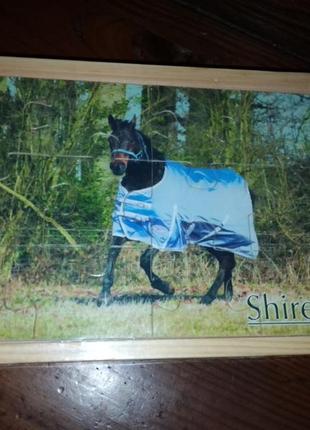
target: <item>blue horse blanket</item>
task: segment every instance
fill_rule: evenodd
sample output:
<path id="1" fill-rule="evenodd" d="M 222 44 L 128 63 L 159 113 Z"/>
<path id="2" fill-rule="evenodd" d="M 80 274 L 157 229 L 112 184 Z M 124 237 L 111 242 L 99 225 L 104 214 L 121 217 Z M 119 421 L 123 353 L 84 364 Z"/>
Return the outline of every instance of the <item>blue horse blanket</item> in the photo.
<path id="1" fill-rule="evenodd" d="M 239 175 L 231 169 L 209 169 L 188 167 L 179 163 L 167 161 L 163 177 L 160 182 L 149 188 L 129 192 L 120 184 L 116 198 L 113 216 L 113 227 L 112 232 L 114 236 L 125 237 L 130 240 L 143 242 L 159 250 L 182 251 L 190 244 L 194 244 L 219 250 L 229 251 L 250 259 L 255 259 L 258 253 L 258 243 L 254 227 L 252 202 L 246 181 Z"/>

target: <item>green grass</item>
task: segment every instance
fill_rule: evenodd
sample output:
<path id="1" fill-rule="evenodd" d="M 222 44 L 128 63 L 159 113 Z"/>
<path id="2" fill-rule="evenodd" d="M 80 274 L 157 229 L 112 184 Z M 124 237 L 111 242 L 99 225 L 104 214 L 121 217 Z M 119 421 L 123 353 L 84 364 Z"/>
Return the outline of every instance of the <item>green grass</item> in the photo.
<path id="1" fill-rule="evenodd" d="M 129 300 L 126 305 L 123 301 L 115 301 L 109 306 L 97 307 L 95 300 L 100 290 L 100 280 L 91 278 L 86 272 L 83 283 L 75 284 L 57 282 L 47 272 L 46 279 L 50 278 L 50 282 L 16 279 L 4 284 L 0 290 L 0 340 L 25 340 L 38 339 L 47 340 L 123 338 L 179 337 L 277 335 L 310 334 L 310 325 L 292 326 L 248 326 L 249 309 L 246 303 L 247 295 L 267 293 L 270 298 L 279 299 L 283 293 L 290 300 L 310 299 L 310 283 L 302 282 L 292 275 L 283 277 L 283 282 L 277 282 L 273 272 L 268 280 L 268 271 L 263 276 L 254 263 L 238 260 L 238 265 L 234 273 L 234 300 L 229 304 L 218 299 L 209 306 L 201 305 L 198 300 L 207 290 L 215 276 L 217 267 L 203 252 L 194 251 L 186 254 L 160 253 L 154 264 L 154 271 L 174 286 L 177 294 L 168 301 L 157 300 L 153 303 Z M 113 294 L 118 297 L 148 295 L 155 294 L 139 265 L 140 245 L 125 248 L 117 261 Z"/>
<path id="2" fill-rule="evenodd" d="M 298 326 L 264 326 L 252 327 L 247 324 L 247 320 L 249 312 L 246 302 L 246 296 L 236 298 L 229 304 L 218 299 L 211 306 L 206 306 L 199 303 L 198 299 L 172 299 L 168 301 L 157 300 L 153 303 L 113 303 L 109 306 L 102 306 L 98 308 L 94 300 L 96 291 L 89 289 L 80 290 L 72 286 L 66 291 L 67 297 L 49 297 L 43 296 L 43 287 L 30 300 L 26 293 L 22 301 L 21 289 L 17 290 L 19 294 L 8 294 L 0 311 L 0 340 L 50 340 L 124 338 L 177 337 L 231 336 L 284 335 L 310 334 L 310 325 Z M 64 287 L 55 288 L 56 296 Z M 82 297 L 81 301 L 77 302 L 73 297 Z M 237 294 L 241 292 L 240 288 L 236 288 Z M 253 285 L 253 292 L 258 290 Z"/>
<path id="3" fill-rule="evenodd" d="M 211 306 L 207 306 L 199 304 L 189 304 L 183 303 L 178 306 L 174 302 L 169 303 L 169 307 L 165 305 L 159 306 L 154 311 L 154 319 L 153 324 L 155 337 L 192 337 L 219 336 L 217 337 L 228 336 L 287 335 L 295 335 L 310 334 L 310 324 L 306 326 L 262 326 L 252 327 L 247 324 L 248 309 L 244 299 L 242 299 L 228 304 L 222 301 L 216 301 Z"/>
<path id="4" fill-rule="evenodd" d="M 73 339 L 118 338 L 151 337 L 151 312 L 150 305 L 141 305 L 115 306 L 98 308 L 95 303 L 89 304 L 77 304 L 69 300 L 65 300 L 54 303 L 46 303 L 41 306 L 38 302 L 36 309 L 30 307 L 26 310 L 22 312 L 16 312 L 9 310 L 2 310 L 0 313 L 1 318 L 0 335 L 0 339 L 21 340 L 39 339 L 42 340 L 53 340 L 60 339 L 64 340 Z"/>

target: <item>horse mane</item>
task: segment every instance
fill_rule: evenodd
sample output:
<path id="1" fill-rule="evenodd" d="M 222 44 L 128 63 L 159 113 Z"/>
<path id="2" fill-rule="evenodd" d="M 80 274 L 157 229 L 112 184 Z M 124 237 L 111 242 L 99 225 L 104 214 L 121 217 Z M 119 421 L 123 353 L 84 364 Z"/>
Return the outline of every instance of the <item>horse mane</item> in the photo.
<path id="1" fill-rule="evenodd" d="M 150 138 L 144 134 L 144 133 L 139 130 L 134 130 L 137 132 L 142 136 L 144 143 L 147 149 L 148 155 L 150 159 L 151 160 L 165 161 L 165 156 L 163 152 L 159 150 L 155 147 L 153 145 Z"/>
<path id="2" fill-rule="evenodd" d="M 152 146 L 151 140 L 144 133 L 139 130 L 134 129 L 134 131 L 142 137 L 144 145 L 146 149 L 148 157 L 151 163 L 146 160 L 141 160 L 133 162 L 129 162 L 126 173 L 122 180 L 122 185 L 126 187 L 128 191 L 140 189 L 152 186 L 159 182 L 162 178 L 165 170 L 165 157 L 163 153 L 156 148 Z"/>

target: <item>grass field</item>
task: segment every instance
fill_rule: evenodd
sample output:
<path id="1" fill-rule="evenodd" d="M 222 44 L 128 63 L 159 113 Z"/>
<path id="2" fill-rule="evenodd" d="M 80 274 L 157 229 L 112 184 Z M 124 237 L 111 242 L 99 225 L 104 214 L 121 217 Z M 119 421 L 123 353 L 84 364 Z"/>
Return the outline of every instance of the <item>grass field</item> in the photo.
<path id="1" fill-rule="evenodd" d="M 25 340 L 38 339 L 42 340 L 71 339 L 128 338 L 172 337 L 238 336 L 310 334 L 310 324 L 290 326 L 285 325 L 259 326 L 248 326 L 249 307 L 246 302 L 248 294 L 266 294 L 277 301 L 284 293 L 289 300 L 305 300 L 310 297 L 310 282 L 299 283 L 294 271 L 287 265 L 285 275 L 280 279 L 275 266 L 263 272 L 257 268 L 263 266 L 263 262 L 250 262 L 239 259 L 234 275 L 234 299 L 230 304 L 218 299 L 209 306 L 200 304 L 200 298 L 207 290 L 215 276 L 217 267 L 205 252 L 195 250 L 188 253 L 161 253 L 154 263 L 154 271 L 176 288 L 176 295 L 168 299 L 151 288 L 145 275 L 139 266 L 139 257 L 142 247 L 138 244 L 123 250 L 117 262 L 113 290 L 113 302 L 108 306 L 97 307 L 96 298 L 100 290 L 100 279 L 93 279 L 86 270 L 94 271 L 94 267 L 81 267 L 84 271 L 79 282 L 55 281 L 57 273 L 43 273 L 48 281 L 41 280 L 16 278 L 2 285 L 0 292 L 0 340 Z"/>
<path id="2" fill-rule="evenodd" d="M 235 290 L 235 299 L 229 304 L 221 300 L 217 300 L 210 306 L 200 305 L 199 300 L 199 295 L 176 294 L 176 296 L 168 300 L 150 290 L 137 292 L 133 294 L 119 294 L 117 287 L 113 302 L 109 306 L 98 307 L 96 303 L 96 295 L 99 290 L 88 286 L 54 286 L 53 295 L 46 295 L 46 285 L 37 285 L 32 289 L 30 285 L 22 287 L 15 284 L 3 290 L 2 304 L 0 310 L 0 340 L 25 340 L 38 339 L 43 340 L 72 339 L 126 338 L 177 337 L 232 336 L 273 335 L 285 335 L 310 334 L 310 324 L 298 326 L 249 326 L 247 322 L 249 311 L 246 301 L 247 294 L 244 286 L 237 283 Z M 276 286 L 263 285 L 264 291 L 272 291 L 272 297 L 279 297 Z M 286 293 L 292 299 L 300 299 L 301 295 L 297 292 L 296 294 Z M 259 291 L 262 286 L 252 285 L 249 289 L 254 292 Z"/>

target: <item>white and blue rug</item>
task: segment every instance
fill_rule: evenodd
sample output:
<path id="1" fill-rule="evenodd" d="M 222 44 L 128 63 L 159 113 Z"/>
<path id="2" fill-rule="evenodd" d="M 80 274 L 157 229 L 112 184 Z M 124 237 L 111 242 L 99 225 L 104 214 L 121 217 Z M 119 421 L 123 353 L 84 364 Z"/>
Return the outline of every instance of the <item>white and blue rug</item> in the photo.
<path id="1" fill-rule="evenodd" d="M 164 175 L 161 181 L 152 187 L 136 191 L 129 192 L 120 184 L 116 197 L 115 208 L 113 214 L 113 235 L 126 238 L 130 240 L 143 242 L 160 250 L 183 251 L 189 244 L 193 244 L 231 252 L 250 259 L 255 259 L 259 249 L 254 227 L 252 202 L 246 181 L 238 174 L 230 169 L 209 169 L 188 167 L 175 162 L 167 161 Z"/>

